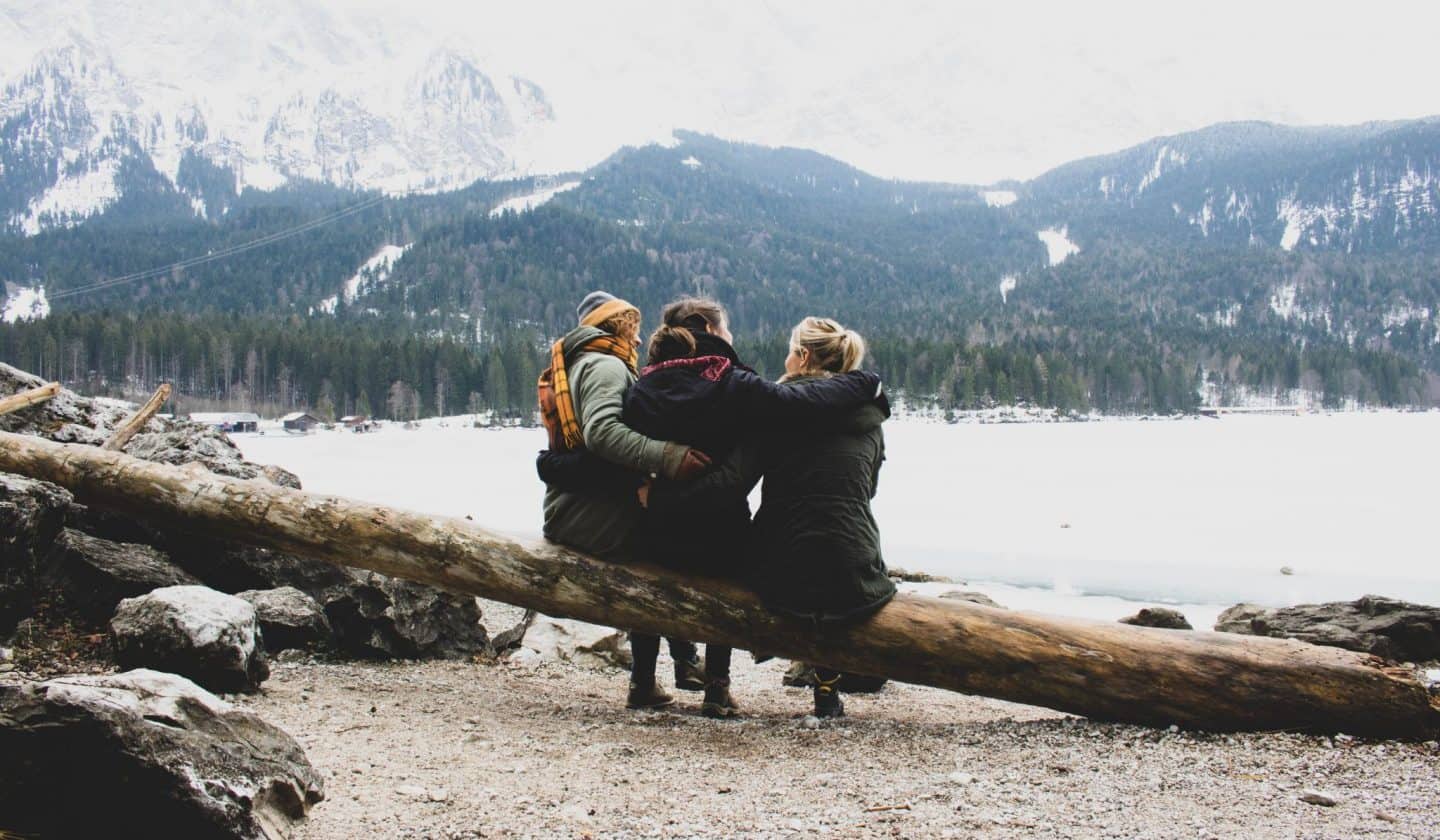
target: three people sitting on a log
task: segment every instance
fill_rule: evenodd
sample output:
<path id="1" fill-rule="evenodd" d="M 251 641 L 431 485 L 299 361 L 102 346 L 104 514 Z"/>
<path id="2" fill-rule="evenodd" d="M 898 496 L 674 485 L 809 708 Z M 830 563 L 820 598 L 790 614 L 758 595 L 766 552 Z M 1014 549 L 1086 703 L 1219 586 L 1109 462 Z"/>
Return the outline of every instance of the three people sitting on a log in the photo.
<path id="1" fill-rule="evenodd" d="M 862 337 L 829 319 L 807 318 L 793 329 L 783 379 L 773 384 L 743 364 L 734 350 L 726 311 L 715 301 L 688 297 L 665 306 L 661 325 L 648 341 L 646 367 L 637 369 L 641 317 L 637 308 L 604 292 L 593 292 L 578 305 L 579 326 L 553 344 L 551 366 L 539 381 L 541 411 L 551 442 L 536 463 L 545 482 L 544 536 L 614 562 L 637 560 L 693 573 L 736 580 L 756 589 L 773 610 L 809 620 L 820 634 L 828 624 L 860 621 L 886 604 L 896 591 L 881 558 L 878 529 L 870 509 L 885 451 L 881 425 L 890 412 L 877 376 L 857 369 L 865 354 Z M 678 689 L 704 688 L 703 714 L 721 719 L 740 712 L 729 690 L 730 647 L 708 644 L 701 683 L 692 644 L 671 640 Z M 675 702 L 656 682 L 659 637 L 631 632 L 633 661 L 627 707 L 660 708 Z M 842 716 L 838 671 L 816 665 L 815 715 Z M 762 505 L 752 524 L 747 496 L 763 475 Z"/>

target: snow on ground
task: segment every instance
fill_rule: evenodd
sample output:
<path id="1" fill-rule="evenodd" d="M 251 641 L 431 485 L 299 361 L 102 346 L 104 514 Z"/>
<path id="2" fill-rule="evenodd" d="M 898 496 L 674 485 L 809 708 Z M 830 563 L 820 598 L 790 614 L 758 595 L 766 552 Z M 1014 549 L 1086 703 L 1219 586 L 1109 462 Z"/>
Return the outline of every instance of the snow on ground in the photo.
<path id="1" fill-rule="evenodd" d="M 35 287 L 23 287 L 7 283 L 7 296 L 4 303 L 3 313 L 0 313 L 0 321 L 12 324 L 22 320 L 36 320 L 45 318 L 51 310 L 43 286 Z"/>
<path id="2" fill-rule="evenodd" d="M 1037 233 L 1038 238 L 1045 244 L 1048 252 L 1049 266 L 1056 266 L 1072 255 L 1080 252 L 1080 247 L 1068 238 L 1068 226 L 1064 226 L 1058 229 L 1050 228 L 1042 230 Z"/>
<path id="3" fill-rule="evenodd" d="M 887 459 L 875 504 L 888 564 L 952 576 L 1012 607 L 1098 618 L 1117 618 L 1149 604 L 1174 604 L 1202 628 L 1222 609 L 1242 601 L 1278 605 L 1353 598 L 1369 593 L 1440 605 L 1440 569 L 1433 561 L 1433 482 L 1440 469 L 1440 412 L 1225 417 L 1217 419 L 1067 423 L 948 424 L 893 421 L 887 426 Z M 410 431 L 389 423 L 379 433 L 322 432 L 302 437 L 275 433 L 234 436 L 247 458 L 295 470 L 310 491 L 345 495 L 441 515 L 472 516 L 477 525 L 531 537 L 539 535 L 542 489 L 532 463 L 545 438 L 541 429 L 476 429 L 455 418 Z"/>
<path id="4" fill-rule="evenodd" d="M 982 196 L 987 206 L 994 207 L 1004 207 L 1014 203 L 1017 199 L 1016 193 L 1008 190 L 990 190 L 982 192 Z"/>
<path id="5" fill-rule="evenodd" d="M 513 197 L 506 200 L 491 210 L 489 216 L 496 217 L 507 211 L 522 213 L 533 209 L 547 202 L 559 193 L 567 191 L 579 186 L 581 182 L 577 180 L 539 189 L 527 194 Z"/>
<path id="6" fill-rule="evenodd" d="M 699 160 L 692 155 L 687 157 L 681 161 L 682 165 L 692 169 L 700 169 L 703 165 Z"/>
<path id="7" fill-rule="evenodd" d="M 1008 303 L 1008 293 L 1016 288 L 1019 279 L 1014 275 L 1007 275 L 1001 279 L 999 286 L 1000 293 L 1002 297 L 1002 303 Z"/>
<path id="8" fill-rule="evenodd" d="M 105 160 L 89 171 L 75 175 L 61 177 L 58 182 L 28 204 L 26 213 L 12 218 L 12 223 L 17 224 L 26 236 L 38 235 L 44 227 L 74 225 L 102 211 L 119 197 L 115 179 L 119 166 L 119 160 Z"/>
<path id="9" fill-rule="evenodd" d="M 379 284 L 386 280 L 398 261 L 414 243 L 403 246 L 386 245 L 359 267 L 355 274 L 347 280 L 341 294 L 347 304 L 352 303 L 359 295 L 361 284 L 368 281 Z M 322 301 L 317 305 L 316 310 L 333 315 L 341 295 L 335 295 Z"/>

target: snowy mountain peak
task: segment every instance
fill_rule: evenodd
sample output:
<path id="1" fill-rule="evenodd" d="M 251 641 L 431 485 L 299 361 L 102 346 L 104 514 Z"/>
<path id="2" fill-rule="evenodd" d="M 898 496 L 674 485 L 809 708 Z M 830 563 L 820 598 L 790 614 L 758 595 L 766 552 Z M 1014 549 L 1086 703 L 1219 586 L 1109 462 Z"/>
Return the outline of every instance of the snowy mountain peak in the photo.
<path id="1" fill-rule="evenodd" d="M 353 60 L 343 49 L 291 50 L 282 42 L 269 45 L 251 78 L 206 79 L 203 74 L 133 79 L 113 53 L 72 32 L 66 45 L 36 52 L 29 66 L 4 83 L 0 121 L 0 225 L 32 235 L 49 226 L 73 224 L 103 210 L 134 186 L 125 175 L 128 163 L 160 174 L 202 214 L 212 201 L 181 186 L 181 164 L 191 154 L 234 175 L 234 188 L 274 189 L 295 178 L 395 193 L 456 188 L 480 178 L 514 175 L 526 168 L 516 158 L 555 125 L 556 111 L 539 84 L 517 76 L 487 74 L 476 59 L 449 47 L 393 59 L 388 69 L 411 69 L 361 77 L 315 62 Z M 129 55 L 127 61 L 145 71 L 144 63 Z"/>

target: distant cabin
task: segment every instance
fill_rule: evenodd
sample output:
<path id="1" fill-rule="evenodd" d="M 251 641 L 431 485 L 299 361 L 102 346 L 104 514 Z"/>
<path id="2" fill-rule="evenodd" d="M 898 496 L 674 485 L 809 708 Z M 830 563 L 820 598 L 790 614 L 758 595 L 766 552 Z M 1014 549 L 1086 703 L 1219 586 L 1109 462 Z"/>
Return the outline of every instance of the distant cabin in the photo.
<path id="1" fill-rule="evenodd" d="M 366 415 L 351 415 L 340 418 L 340 423 L 345 428 L 355 432 L 363 432 L 370 431 L 375 428 L 374 422 Z"/>
<path id="2" fill-rule="evenodd" d="M 280 418 L 284 429 L 288 432 L 305 433 L 320 425 L 320 419 L 310 414 L 303 412 L 293 412 Z"/>
<path id="3" fill-rule="evenodd" d="M 247 412 L 205 412 L 188 414 L 188 419 L 217 429 L 224 432 L 257 432 L 260 420 L 258 414 Z"/>

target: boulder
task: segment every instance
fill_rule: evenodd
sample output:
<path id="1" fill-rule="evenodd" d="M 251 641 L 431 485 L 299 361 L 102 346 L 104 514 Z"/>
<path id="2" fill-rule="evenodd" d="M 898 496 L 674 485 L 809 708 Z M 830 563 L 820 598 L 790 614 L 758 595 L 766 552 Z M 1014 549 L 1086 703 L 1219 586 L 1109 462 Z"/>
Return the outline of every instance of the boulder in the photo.
<path id="1" fill-rule="evenodd" d="M 537 614 L 518 644 L 520 659 L 538 662 L 569 662 L 590 667 L 630 669 L 632 660 L 627 633 L 611 628 L 570 619 L 555 618 Z"/>
<path id="2" fill-rule="evenodd" d="M 323 796 L 323 782 L 297 743 L 284 732 L 251 713 L 236 708 L 180 676 L 137 669 L 119 674 L 66 676 L 44 682 L 0 686 L 0 806 L 0 824 L 20 836 L 53 837 L 137 836 L 203 838 L 282 838 Z"/>
<path id="3" fill-rule="evenodd" d="M 149 461 L 180 466 L 197 463 L 214 473 L 244 479 L 261 478 L 278 485 L 301 490 L 301 483 L 296 475 L 278 467 L 259 465 L 246 461 L 238 447 L 223 433 L 199 424 L 176 420 L 173 427 L 163 431 L 138 434 L 125 447 L 126 454 Z"/>
<path id="4" fill-rule="evenodd" d="M 1119 620 L 1120 623 L 1138 626 L 1167 629 L 1193 630 L 1192 626 L 1181 612 L 1170 608 L 1152 607 L 1142 609 L 1134 615 Z"/>
<path id="5" fill-rule="evenodd" d="M 42 588 L 62 614 L 92 626 L 101 626 L 111 617 L 122 600 L 146 594 L 157 588 L 199 584 L 198 580 L 172 564 L 164 553 L 146 545 L 111 542 L 66 527 L 57 540 L 41 576 Z"/>
<path id="6" fill-rule="evenodd" d="M 474 597 L 454 594 L 433 587 L 371 573 L 354 572 L 354 581 L 346 586 L 327 588 L 320 597 L 341 651 L 358 657 L 383 659 L 466 658 L 488 650 L 488 637 Z"/>
<path id="7" fill-rule="evenodd" d="M 260 625 L 264 647 L 268 654 L 288 649 L 310 649 L 329 646 L 332 638 L 331 628 L 322 606 L 313 598 L 293 586 L 274 589 L 241 591 L 236 596 L 249 602 L 254 608 Z"/>
<path id="8" fill-rule="evenodd" d="M 487 650 L 488 637 L 473 597 L 449 594 L 436 588 L 261 548 L 239 546 L 214 539 L 174 534 L 166 542 L 178 564 L 212 587 L 227 592 L 293 587 L 310 596 L 323 607 L 338 652 L 369 659 L 463 658 Z"/>
<path id="9" fill-rule="evenodd" d="M 998 609 L 1007 609 L 983 593 L 973 591 L 951 590 L 937 596 L 944 599 L 961 600 L 966 601 Z"/>
<path id="10" fill-rule="evenodd" d="M 1367 653 L 1397 662 L 1426 662 L 1440 659 L 1440 608 L 1367 594 L 1354 602 L 1336 602 L 1271 609 L 1252 604 L 1239 604 L 1220 614 L 1215 626 L 1216 631 L 1297 639 L 1315 644 L 1335 646 Z"/>
<path id="11" fill-rule="evenodd" d="M 73 498 L 69 492 L 55 485 L 0 472 L 0 634 L 8 633 L 18 621 L 30 614 L 36 599 L 36 583 L 43 559 L 48 556 L 62 528 Z"/>
<path id="12" fill-rule="evenodd" d="M 255 691 L 269 674 L 255 609 L 248 601 L 201 586 L 172 586 L 156 590 L 144 596 L 122 600 L 110 624 L 117 663 L 124 668 L 151 668 L 178 673 L 215 692 Z"/>

